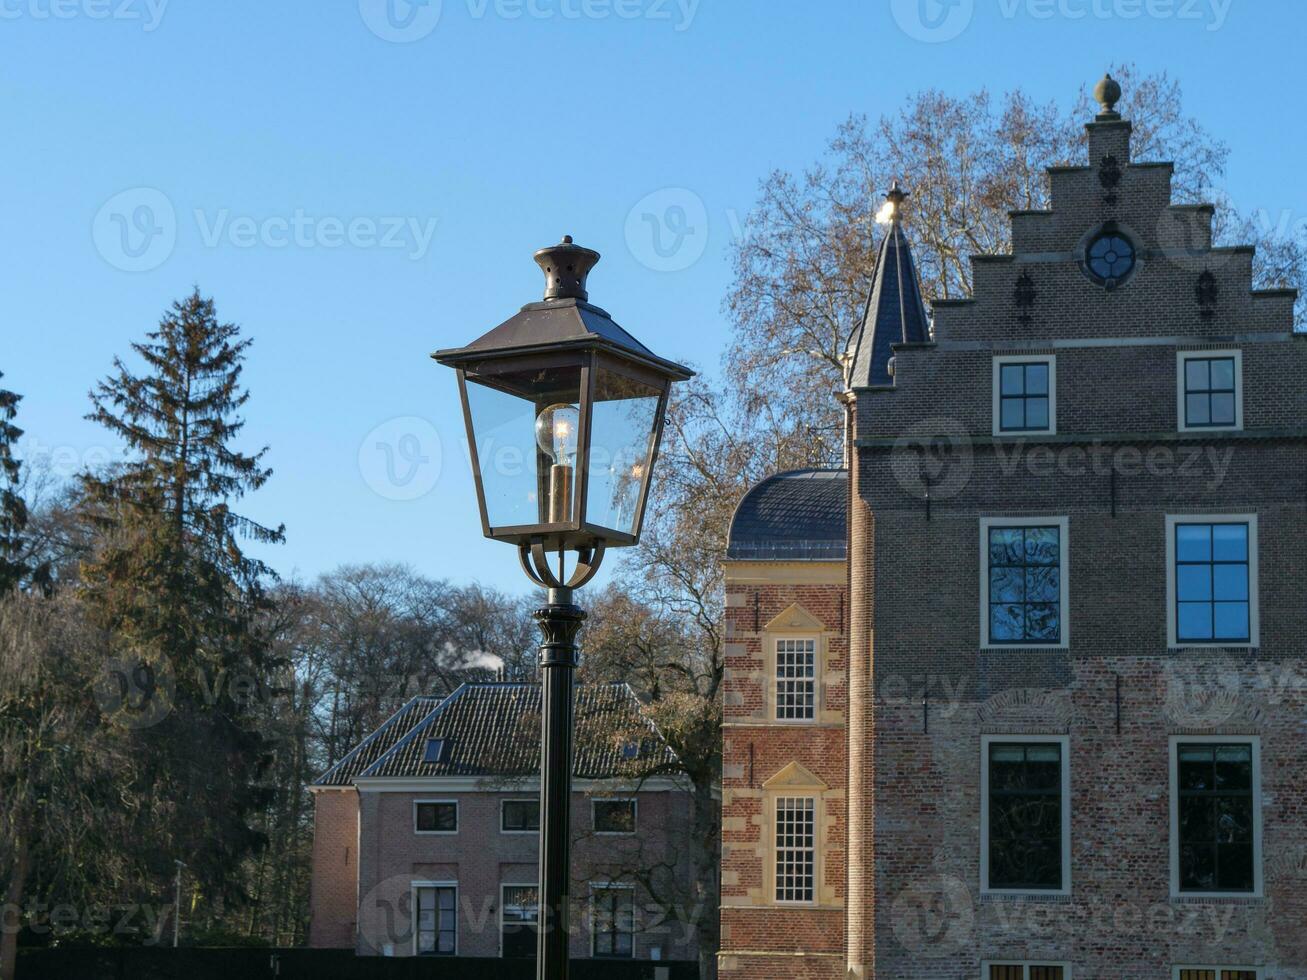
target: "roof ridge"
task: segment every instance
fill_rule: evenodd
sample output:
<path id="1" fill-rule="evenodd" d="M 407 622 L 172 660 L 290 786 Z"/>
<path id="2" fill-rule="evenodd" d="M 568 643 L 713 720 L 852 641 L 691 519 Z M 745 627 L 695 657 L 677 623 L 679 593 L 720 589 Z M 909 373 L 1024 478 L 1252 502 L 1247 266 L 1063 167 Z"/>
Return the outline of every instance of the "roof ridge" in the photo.
<path id="1" fill-rule="evenodd" d="M 327 781 L 333 773 L 377 738 L 397 718 L 420 700 L 436 700 L 434 695 L 415 695 L 397 709 L 361 741 L 352 748 L 315 781 L 312 785 L 327 785 Z"/>
<path id="2" fill-rule="evenodd" d="M 420 720 L 400 739 L 363 771 L 358 774 L 355 778 L 365 777 L 401 748 L 409 743 L 420 729 L 424 728 L 437 715 L 447 708 L 447 706 L 462 696 L 469 688 L 469 684 L 464 682 L 430 711 Z"/>

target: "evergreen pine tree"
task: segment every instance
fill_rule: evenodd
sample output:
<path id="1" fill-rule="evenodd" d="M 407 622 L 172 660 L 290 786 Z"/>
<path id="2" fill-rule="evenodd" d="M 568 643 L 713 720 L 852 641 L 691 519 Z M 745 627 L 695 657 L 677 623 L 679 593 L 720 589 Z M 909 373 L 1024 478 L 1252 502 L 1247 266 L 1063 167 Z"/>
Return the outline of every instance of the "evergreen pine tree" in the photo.
<path id="1" fill-rule="evenodd" d="M 0 388 L 0 596 L 13 589 L 24 576 L 27 570 L 22 560 L 23 550 L 23 531 L 27 522 L 27 512 L 23 498 L 19 494 L 20 461 L 13 455 L 16 444 L 23 432 L 13 424 L 21 396 Z"/>
<path id="2" fill-rule="evenodd" d="M 240 379 L 250 339 L 240 339 L 237 325 L 219 322 L 212 302 L 197 291 L 171 308 L 145 342 L 131 345 L 145 366 L 138 374 L 116 358 L 113 373 L 90 393 L 94 408 L 89 416 L 127 444 L 129 461 L 104 473 L 83 475 L 88 510 L 102 533 L 95 554 L 82 568 L 83 591 L 100 627 L 106 630 L 127 689 L 123 701 L 139 711 L 126 719 L 145 761 L 133 804 L 139 816 L 138 834 L 151 843 L 146 878 L 170 874 L 174 857 L 186 861 L 210 899 L 238 898 L 237 871 L 242 858 L 261 843 L 248 818 L 263 799 L 258 783 L 267 747 L 252 727 L 248 696 L 261 694 L 272 666 L 260 623 L 271 602 L 265 589 L 271 570 L 242 551 L 241 541 L 280 542 L 285 528 L 269 528 L 235 513 L 231 504 L 264 484 L 272 472 L 263 463 L 266 448 L 250 455 L 233 447 L 245 424 L 239 413 L 249 397 Z"/>

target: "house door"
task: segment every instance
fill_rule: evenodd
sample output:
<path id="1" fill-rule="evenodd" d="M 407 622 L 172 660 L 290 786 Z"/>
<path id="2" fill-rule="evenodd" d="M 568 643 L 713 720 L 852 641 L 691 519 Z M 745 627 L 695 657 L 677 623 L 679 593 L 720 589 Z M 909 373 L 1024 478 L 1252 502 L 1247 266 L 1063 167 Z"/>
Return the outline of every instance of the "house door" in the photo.
<path id="1" fill-rule="evenodd" d="M 506 958 L 535 958 L 537 948 L 538 888 L 533 885 L 504 885 L 501 908 L 501 955 Z"/>

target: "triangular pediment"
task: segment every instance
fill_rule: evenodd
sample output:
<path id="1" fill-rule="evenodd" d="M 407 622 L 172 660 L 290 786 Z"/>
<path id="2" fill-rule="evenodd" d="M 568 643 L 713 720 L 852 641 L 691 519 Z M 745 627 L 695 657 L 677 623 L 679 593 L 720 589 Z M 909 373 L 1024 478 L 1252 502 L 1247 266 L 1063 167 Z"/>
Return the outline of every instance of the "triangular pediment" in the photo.
<path id="1" fill-rule="evenodd" d="M 791 762 L 777 773 L 763 783 L 763 788 L 768 790 L 785 789 L 798 789 L 824 791 L 829 788 L 823 781 L 809 770 L 797 762 Z"/>
<path id="2" fill-rule="evenodd" d="M 795 602 L 763 627 L 768 632 L 822 632 L 824 628 L 823 623 L 800 605 Z"/>

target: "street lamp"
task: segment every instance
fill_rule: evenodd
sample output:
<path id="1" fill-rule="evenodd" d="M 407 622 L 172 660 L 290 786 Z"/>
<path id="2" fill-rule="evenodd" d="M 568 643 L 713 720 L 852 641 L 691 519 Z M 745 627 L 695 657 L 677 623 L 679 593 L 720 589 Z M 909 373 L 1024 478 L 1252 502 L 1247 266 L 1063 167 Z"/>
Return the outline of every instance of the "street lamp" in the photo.
<path id="1" fill-rule="evenodd" d="M 564 980 L 568 975 L 573 674 L 577 663 L 576 638 L 586 614 L 573 603 L 573 592 L 595 576 L 607 548 L 632 546 L 638 543 L 671 383 L 693 376 L 687 368 L 656 356 L 588 300 L 585 280 L 601 256 L 566 237 L 561 244 L 539 250 L 533 257 L 547 277 L 544 296 L 466 347 L 437 351 L 432 357 L 457 371 L 483 531 L 487 537 L 517 545 L 522 568 L 533 582 L 548 590 L 548 604 L 534 614 L 541 628 L 542 712 L 540 894 L 537 976 L 543 980 Z"/>

